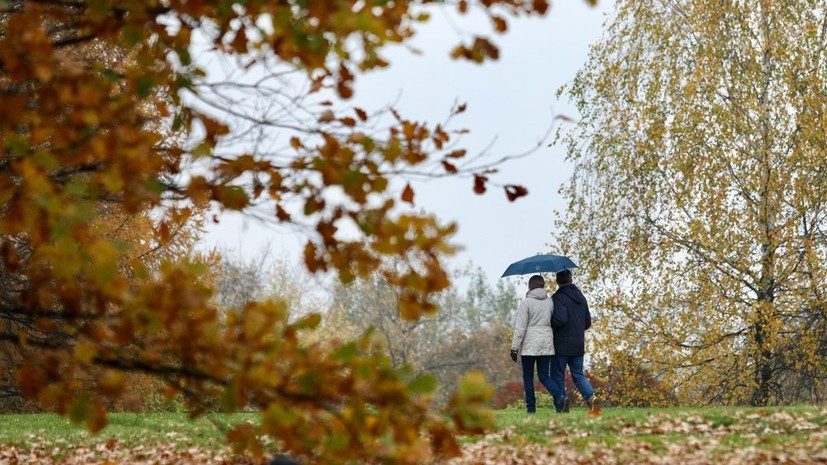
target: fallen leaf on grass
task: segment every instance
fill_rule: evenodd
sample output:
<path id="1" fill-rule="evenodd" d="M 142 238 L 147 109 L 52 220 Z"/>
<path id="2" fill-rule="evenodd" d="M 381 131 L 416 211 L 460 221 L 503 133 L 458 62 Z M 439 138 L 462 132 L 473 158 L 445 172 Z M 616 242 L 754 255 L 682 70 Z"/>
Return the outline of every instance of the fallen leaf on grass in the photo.
<path id="1" fill-rule="evenodd" d="M 588 414 L 592 416 L 598 416 L 601 414 L 602 410 L 600 407 L 595 407 L 595 408 L 588 410 Z"/>

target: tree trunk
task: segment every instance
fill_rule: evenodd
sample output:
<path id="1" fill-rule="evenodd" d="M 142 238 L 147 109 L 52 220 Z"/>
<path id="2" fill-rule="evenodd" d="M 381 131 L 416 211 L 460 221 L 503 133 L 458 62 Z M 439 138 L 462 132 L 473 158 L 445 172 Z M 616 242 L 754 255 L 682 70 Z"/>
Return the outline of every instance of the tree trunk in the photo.
<path id="1" fill-rule="evenodd" d="M 761 35 L 763 48 L 761 69 L 762 75 L 762 86 L 760 98 L 761 138 L 760 154 L 761 164 L 761 183 L 759 195 L 759 220 L 762 231 L 761 242 L 761 268 L 758 286 L 754 340 L 756 344 L 756 358 L 754 379 L 756 384 L 751 403 L 756 406 L 763 406 L 769 404 L 771 383 L 773 374 L 771 365 L 773 356 L 772 343 L 767 340 L 766 329 L 774 317 L 775 311 L 774 298 L 775 276 L 775 241 L 774 237 L 776 228 L 777 204 L 776 193 L 772 186 L 772 153 L 770 87 L 772 76 L 772 55 L 768 2 L 761 2 Z"/>

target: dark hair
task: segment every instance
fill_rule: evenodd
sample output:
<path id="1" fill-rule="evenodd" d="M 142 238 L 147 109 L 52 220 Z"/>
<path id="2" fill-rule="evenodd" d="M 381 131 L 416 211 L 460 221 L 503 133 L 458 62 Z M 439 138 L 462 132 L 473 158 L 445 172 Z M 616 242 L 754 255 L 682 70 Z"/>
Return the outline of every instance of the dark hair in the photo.
<path id="1" fill-rule="evenodd" d="M 545 286 L 545 279 L 540 275 L 533 275 L 529 280 L 529 290 L 532 290 L 538 288 L 544 288 Z"/>
<path id="2" fill-rule="evenodd" d="M 567 269 L 556 273 L 556 280 L 558 284 L 568 284 L 572 282 L 572 275 L 571 270 Z"/>

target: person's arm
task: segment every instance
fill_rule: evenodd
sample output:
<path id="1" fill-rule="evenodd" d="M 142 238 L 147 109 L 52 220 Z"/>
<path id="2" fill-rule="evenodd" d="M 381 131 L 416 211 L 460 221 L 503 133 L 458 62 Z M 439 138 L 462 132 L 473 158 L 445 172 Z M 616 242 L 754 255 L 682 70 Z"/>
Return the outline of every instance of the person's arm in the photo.
<path id="1" fill-rule="evenodd" d="M 557 297 L 552 297 L 553 306 L 550 324 L 554 328 L 558 328 L 563 326 L 567 323 L 568 319 L 568 309 L 562 304 L 561 299 Z"/>
<path id="2" fill-rule="evenodd" d="M 584 305 L 585 309 L 585 328 L 583 329 L 588 330 L 591 326 L 591 317 L 589 307 L 587 301 Z"/>
<path id="3" fill-rule="evenodd" d="M 528 323 L 528 314 L 527 303 L 524 299 L 519 305 L 516 317 L 514 331 L 512 339 L 511 350 L 519 352 L 521 349 Z"/>

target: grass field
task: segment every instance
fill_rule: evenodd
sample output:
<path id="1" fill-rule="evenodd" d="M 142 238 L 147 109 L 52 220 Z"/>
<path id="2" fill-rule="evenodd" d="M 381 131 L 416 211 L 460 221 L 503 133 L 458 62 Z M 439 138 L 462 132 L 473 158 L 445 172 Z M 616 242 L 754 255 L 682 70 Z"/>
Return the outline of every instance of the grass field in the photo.
<path id="1" fill-rule="evenodd" d="M 105 429 L 97 434 L 91 434 L 83 428 L 72 424 L 67 418 L 52 414 L 12 415 L 0 415 L 0 465 L 98 464 L 113 465 L 147 464 L 162 465 L 171 464 L 216 465 L 243 464 L 256 463 L 252 460 L 233 456 L 224 439 L 227 426 L 247 420 L 255 420 L 256 414 L 206 415 L 192 421 L 186 414 L 174 413 L 161 413 L 143 414 L 121 413 L 108 415 L 109 423 Z"/>
<path id="2" fill-rule="evenodd" d="M 605 409 L 599 417 L 588 416 L 584 409 L 573 409 L 572 413 L 563 416 L 543 409 L 531 417 L 515 409 L 496 411 L 496 430 L 483 437 L 463 437 L 463 456 L 447 462 L 453 465 L 476 464 L 576 464 L 580 463 L 633 464 L 687 463 L 692 464 L 827 464 L 827 408 L 810 407 L 761 408 Z M 111 414 L 109 427 L 95 436 L 56 415 L 35 415 L 0 415 L 0 465 L 38 463 L 110 463 L 207 464 L 254 463 L 232 455 L 223 442 L 225 426 L 241 421 L 256 419 L 254 414 L 204 416 L 192 422 L 183 414 Z"/>
<path id="3" fill-rule="evenodd" d="M 85 428 L 74 425 L 67 418 L 52 414 L 12 415 L 0 415 L 0 444 L 23 447 L 32 442 L 33 437 L 69 444 L 78 444 L 92 447 L 114 438 L 126 446 L 132 446 L 163 442 L 189 447 L 219 448 L 224 445 L 224 431 L 229 426 L 245 420 L 255 420 L 256 414 L 206 415 L 192 421 L 185 414 L 175 413 L 149 413 L 145 414 L 115 413 L 108 416 L 109 423 L 105 429 L 98 434 L 89 433 Z"/>

